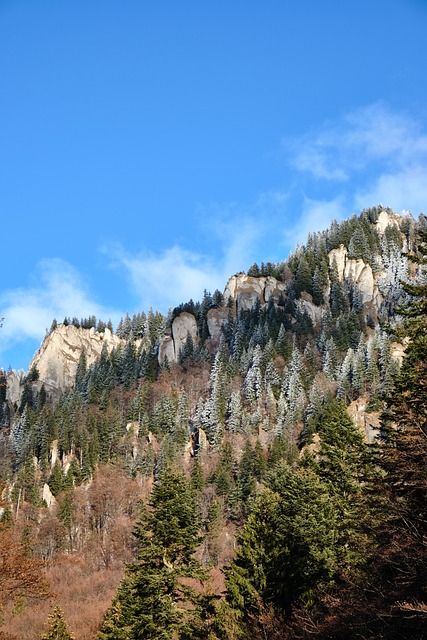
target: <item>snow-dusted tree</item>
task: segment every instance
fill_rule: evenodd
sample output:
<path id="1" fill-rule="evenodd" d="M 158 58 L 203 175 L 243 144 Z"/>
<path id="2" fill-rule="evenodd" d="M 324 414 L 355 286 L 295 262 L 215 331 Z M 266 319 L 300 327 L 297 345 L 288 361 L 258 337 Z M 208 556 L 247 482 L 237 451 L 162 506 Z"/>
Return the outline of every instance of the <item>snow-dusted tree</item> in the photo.
<path id="1" fill-rule="evenodd" d="M 296 370 L 291 375 L 287 391 L 288 409 L 288 418 L 292 426 L 301 421 L 304 409 L 306 405 L 307 401 L 305 390 L 300 375 Z"/>
<path id="2" fill-rule="evenodd" d="M 378 335 L 373 335 L 375 336 L 370 336 L 367 342 L 366 367 L 366 380 L 370 388 L 371 394 L 375 394 L 377 390 L 379 381 L 378 354 Z"/>
<path id="3" fill-rule="evenodd" d="M 263 378 L 261 368 L 262 351 L 260 345 L 257 345 L 254 350 L 251 365 L 247 373 L 244 383 L 244 391 L 246 399 L 252 404 L 256 403 L 260 400 L 263 389 Z"/>
<path id="4" fill-rule="evenodd" d="M 286 420 L 288 412 L 288 404 L 286 396 L 286 391 L 282 390 L 279 397 L 277 408 L 276 422 L 275 424 L 274 431 L 276 435 L 281 435 L 285 428 L 286 424 Z"/>
<path id="5" fill-rule="evenodd" d="M 152 422 L 153 430 L 162 433 L 171 433 L 174 429 L 176 413 L 176 399 L 169 395 L 163 394 L 160 399 L 156 404 L 153 411 Z"/>
<path id="6" fill-rule="evenodd" d="M 219 445 L 222 439 L 222 435 L 225 427 L 225 422 L 227 407 L 227 389 L 225 367 L 221 350 L 218 350 L 213 363 L 209 380 L 210 394 L 208 398 L 204 403 L 199 401 L 196 409 L 195 424 L 205 431 L 209 440 L 212 445 Z"/>
<path id="7" fill-rule="evenodd" d="M 364 392 L 365 376 L 365 357 L 364 350 L 359 348 L 354 354 L 352 365 L 352 388 L 354 393 L 357 397 Z"/>
<path id="8" fill-rule="evenodd" d="M 226 394 L 226 376 L 224 362 L 222 354 L 219 349 L 213 362 L 210 378 L 211 396 L 212 400 L 213 414 L 212 418 L 219 423 L 223 424 L 225 416 L 227 403 Z"/>
<path id="9" fill-rule="evenodd" d="M 337 397 L 346 401 L 351 400 L 352 380 L 353 366 L 354 356 L 354 352 L 352 348 L 349 348 L 343 361 L 339 371 L 338 378 L 338 385 Z"/>
<path id="10" fill-rule="evenodd" d="M 240 392 L 234 391 L 231 395 L 229 400 L 228 407 L 228 416 L 226 425 L 228 430 L 235 433 L 242 431 L 242 404 Z"/>
<path id="11" fill-rule="evenodd" d="M 382 251 L 382 258 L 384 267 L 384 271 L 378 281 L 378 287 L 384 299 L 384 303 L 388 314 L 394 315 L 397 306 L 405 303 L 407 297 L 404 290 L 401 285 L 401 281 L 407 281 L 408 277 L 408 259 L 401 251 L 399 247 L 393 244 Z M 385 243 L 383 239 L 382 246 Z"/>
<path id="12" fill-rule="evenodd" d="M 231 350 L 233 358 L 238 361 L 240 358 L 244 348 L 246 342 L 245 329 L 243 320 L 239 320 L 236 325 L 236 327 L 231 347 Z"/>
<path id="13" fill-rule="evenodd" d="M 268 384 L 274 387 L 279 387 L 281 383 L 279 374 L 276 369 L 271 359 L 267 363 L 265 370 L 265 377 L 264 375 L 266 385 Z"/>
<path id="14" fill-rule="evenodd" d="M 176 414 L 175 419 L 175 424 L 178 428 L 187 429 L 189 422 L 189 411 L 187 393 L 186 395 L 185 390 L 181 389 L 179 394 Z"/>

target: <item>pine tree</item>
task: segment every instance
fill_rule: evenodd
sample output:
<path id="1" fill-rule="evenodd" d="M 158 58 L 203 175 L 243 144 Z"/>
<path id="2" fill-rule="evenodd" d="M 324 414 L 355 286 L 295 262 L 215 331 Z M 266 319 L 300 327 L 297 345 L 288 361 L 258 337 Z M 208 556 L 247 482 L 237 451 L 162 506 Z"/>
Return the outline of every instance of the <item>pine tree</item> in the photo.
<path id="1" fill-rule="evenodd" d="M 74 636 L 71 632 L 64 618 L 63 612 L 60 606 L 58 604 L 54 609 L 52 613 L 48 617 L 48 623 L 50 627 L 49 631 L 41 637 L 41 640 L 73 640 Z"/>
<path id="2" fill-rule="evenodd" d="M 103 625 L 98 636 L 99 640 L 169 640 L 173 638 L 186 638 L 197 637 L 203 624 L 199 600 L 194 590 L 181 580 L 186 578 L 203 579 L 204 574 L 194 556 L 195 547 L 201 542 L 198 534 L 199 526 L 195 512 L 194 496 L 184 476 L 166 469 L 154 487 L 148 509 L 144 508 L 135 532 L 139 545 L 138 562 L 129 565 L 112 605 L 105 617 Z"/>
<path id="3" fill-rule="evenodd" d="M 261 494 L 238 540 L 239 544 L 235 559 L 226 572 L 227 600 L 232 611 L 244 624 L 252 613 L 256 615 L 261 603 L 267 607 L 272 606 L 278 611 L 286 611 L 300 598 L 309 593 L 317 583 L 331 579 L 337 569 L 341 550 L 336 545 L 338 518 L 327 485 L 311 470 L 302 468 L 294 472 L 284 462 L 276 470 L 270 481 L 270 487 Z"/>
<path id="4" fill-rule="evenodd" d="M 412 299 L 402 308 L 397 311 L 407 319 L 401 333 L 409 339 L 401 369 L 394 381 L 394 390 L 387 400 L 387 408 L 384 414 L 384 426 L 388 443 L 392 445 L 387 448 L 387 467 L 390 479 L 394 483 L 392 492 L 401 496 L 411 522 L 422 537 L 427 531 L 427 503 L 426 499 L 427 481 L 427 284 L 425 278 L 427 271 L 427 233 L 420 230 L 420 243 L 418 247 L 418 255 L 410 256 L 411 260 L 421 268 L 417 282 L 402 283 L 403 287 Z"/>
<path id="5" fill-rule="evenodd" d="M 349 258 L 356 259 L 364 259 L 365 262 L 369 262 L 371 259 L 371 254 L 368 241 L 366 237 L 362 227 L 358 226 L 355 230 L 350 240 L 348 247 L 348 254 Z"/>

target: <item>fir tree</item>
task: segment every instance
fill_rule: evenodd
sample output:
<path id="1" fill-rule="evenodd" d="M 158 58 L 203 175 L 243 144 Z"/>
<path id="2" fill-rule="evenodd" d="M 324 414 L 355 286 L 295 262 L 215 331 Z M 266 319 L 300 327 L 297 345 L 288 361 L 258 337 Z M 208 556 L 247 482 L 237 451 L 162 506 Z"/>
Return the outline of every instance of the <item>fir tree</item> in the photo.
<path id="1" fill-rule="evenodd" d="M 303 468 L 294 473 L 286 464 L 281 464 L 271 479 L 271 488 L 264 491 L 259 498 L 238 540 L 239 545 L 235 559 L 227 571 L 227 600 L 231 608 L 243 622 L 248 621 L 251 613 L 256 614 L 261 603 L 267 606 L 272 606 L 278 611 L 284 611 L 321 581 L 329 581 L 337 568 L 340 550 L 336 545 L 338 519 L 327 485 L 311 470 Z"/>
<path id="2" fill-rule="evenodd" d="M 107 613 L 101 630 L 98 636 L 99 640 L 140 640 L 148 638 L 155 640 L 169 640 L 173 638 L 186 638 L 197 637 L 203 627 L 202 614 L 198 597 L 193 589 L 181 580 L 187 578 L 200 579 L 205 576 L 194 556 L 194 551 L 200 540 L 198 533 L 199 525 L 195 513 L 195 506 L 193 493 L 183 475 L 166 470 L 154 487 L 150 502 L 150 509 L 142 508 L 142 515 L 135 532 L 139 545 L 138 562 L 128 565 L 125 576 L 110 609 Z"/>
<path id="3" fill-rule="evenodd" d="M 50 627 L 48 632 L 41 637 L 41 640 L 73 640 L 74 636 L 71 632 L 64 618 L 63 612 L 60 606 L 58 604 L 54 609 L 52 613 L 48 617 L 48 623 Z"/>
<path id="4" fill-rule="evenodd" d="M 393 393 L 387 398 L 387 408 L 383 416 L 384 427 L 389 445 L 387 449 L 387 466 L 394 493 L 402 496 L 402 502 L 412 523 L 421 536 L 427 532 L 427 513 L 426 500 L 427 478 L 427 284 L 425 278 L 427 271 L 427 232 L 420 231 L 419 255 L 410 256 L 411 260 L 422 269 L 417 282 L 402 283 L 403 288 L 412 297 L 406 306 L 398 309 L 399 313 L 407 319 L 401 333 L 407 337 L 408 344 L 400 371 L 395 377 Z"/>

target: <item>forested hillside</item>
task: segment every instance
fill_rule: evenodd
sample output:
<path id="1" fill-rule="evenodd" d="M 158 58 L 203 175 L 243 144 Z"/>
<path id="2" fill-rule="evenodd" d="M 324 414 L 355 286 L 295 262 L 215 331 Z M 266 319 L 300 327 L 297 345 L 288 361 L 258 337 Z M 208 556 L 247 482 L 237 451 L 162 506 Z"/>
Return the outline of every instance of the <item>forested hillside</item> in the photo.
<path id="1" fill-rule="evenodd" d="M 339 638 L 390 639 L 427 637 L 426 471 L 427 255 L 427 219 L 404 217 L 377 206 L 312 235 L 282 263 L 254 265 L 232 277 L 223 292 L 205 293 L 202 300 L 182 302 L 165 317 L 152 309 L 124 317 L 117 327 L 95 317 L 55 319 L 27 374 L 0 372 L 0 561 L 1 637 L 5 640 L 41 638 L 111 639 L 234 639 Z M 65 368 L 61 347 L 65 337 L 73 342 Z M 72 365 L 69 360 L 76 351 L 79 359 Z"/>

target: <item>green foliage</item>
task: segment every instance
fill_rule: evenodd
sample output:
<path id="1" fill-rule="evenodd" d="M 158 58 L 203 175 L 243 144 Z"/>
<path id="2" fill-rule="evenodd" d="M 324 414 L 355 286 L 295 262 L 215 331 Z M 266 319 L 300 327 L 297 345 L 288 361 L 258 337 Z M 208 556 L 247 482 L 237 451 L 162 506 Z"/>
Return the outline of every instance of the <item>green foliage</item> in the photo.
<path id="1" fill-rule="evenodd" d="M 56 496 L 64 487 L 64 477 L 62 465 L 57 459 L 51 473 L 49 480 L 49 487 L 53 495 Z"/>
<path id="2" fill-rule="evenodd" d="M 420 229 L 416 255 L 410 255 L 412 261 L 419 267 L 420 271 L 418 279 L 402 285 L 411 298 L 405 307 L 397 310 L 406 319 L 400 335 L 405 335 L 408 342 L 400 371 L 395 375 L 392 393 L 387 399 L 387 408 L 383 415 L 384 434 L 388 445 L 386 461 L 386 467 L 393 490 L 402 500 L 402 506 L 421 537 L 427 532 L 426 519 L 427 510 L 425 497 L 427 488 L 427 330 L 427 232 Z"/>
<path id="3" fill-rule="evenodd" d="M 300 468 L 295 472 L 285 464 L 281 464 L 271 479 L 270 487 L 259 498 L 239 538 L 239 545 L 235 559 L 227 572 L 227 599 L 232 608 L 237 609 L 243 619 L 256 610 L 259 600 L 285 611 L 299 598 L 306 597 L 317 584 L 330 581 L 337 569 L 341 551 L 336 544 L 338 524 L 338 515 L 335 511 L 327 485 L 310 469 Z"/>
<path id="4" fill-rule="evenodd" d="M 203 627 L 201 600 L 183 578 L 203 579 L 204 574 L 194 556 L 195 547 L 200 543 L 199 524 L 196 517 L 193 493 L 184 477 L 167 469 L 154 487 L 150 502 L 150 510 L 143 508 L 142 515 L 135 532 L 139 545 L 138 561 L 128 566 L 123 580 L 111 607 L 107 613 L 101 630 L 98 636 L 99 640 L 110 640 L 149 638 L 160 640 L 197 637 Z"/>

